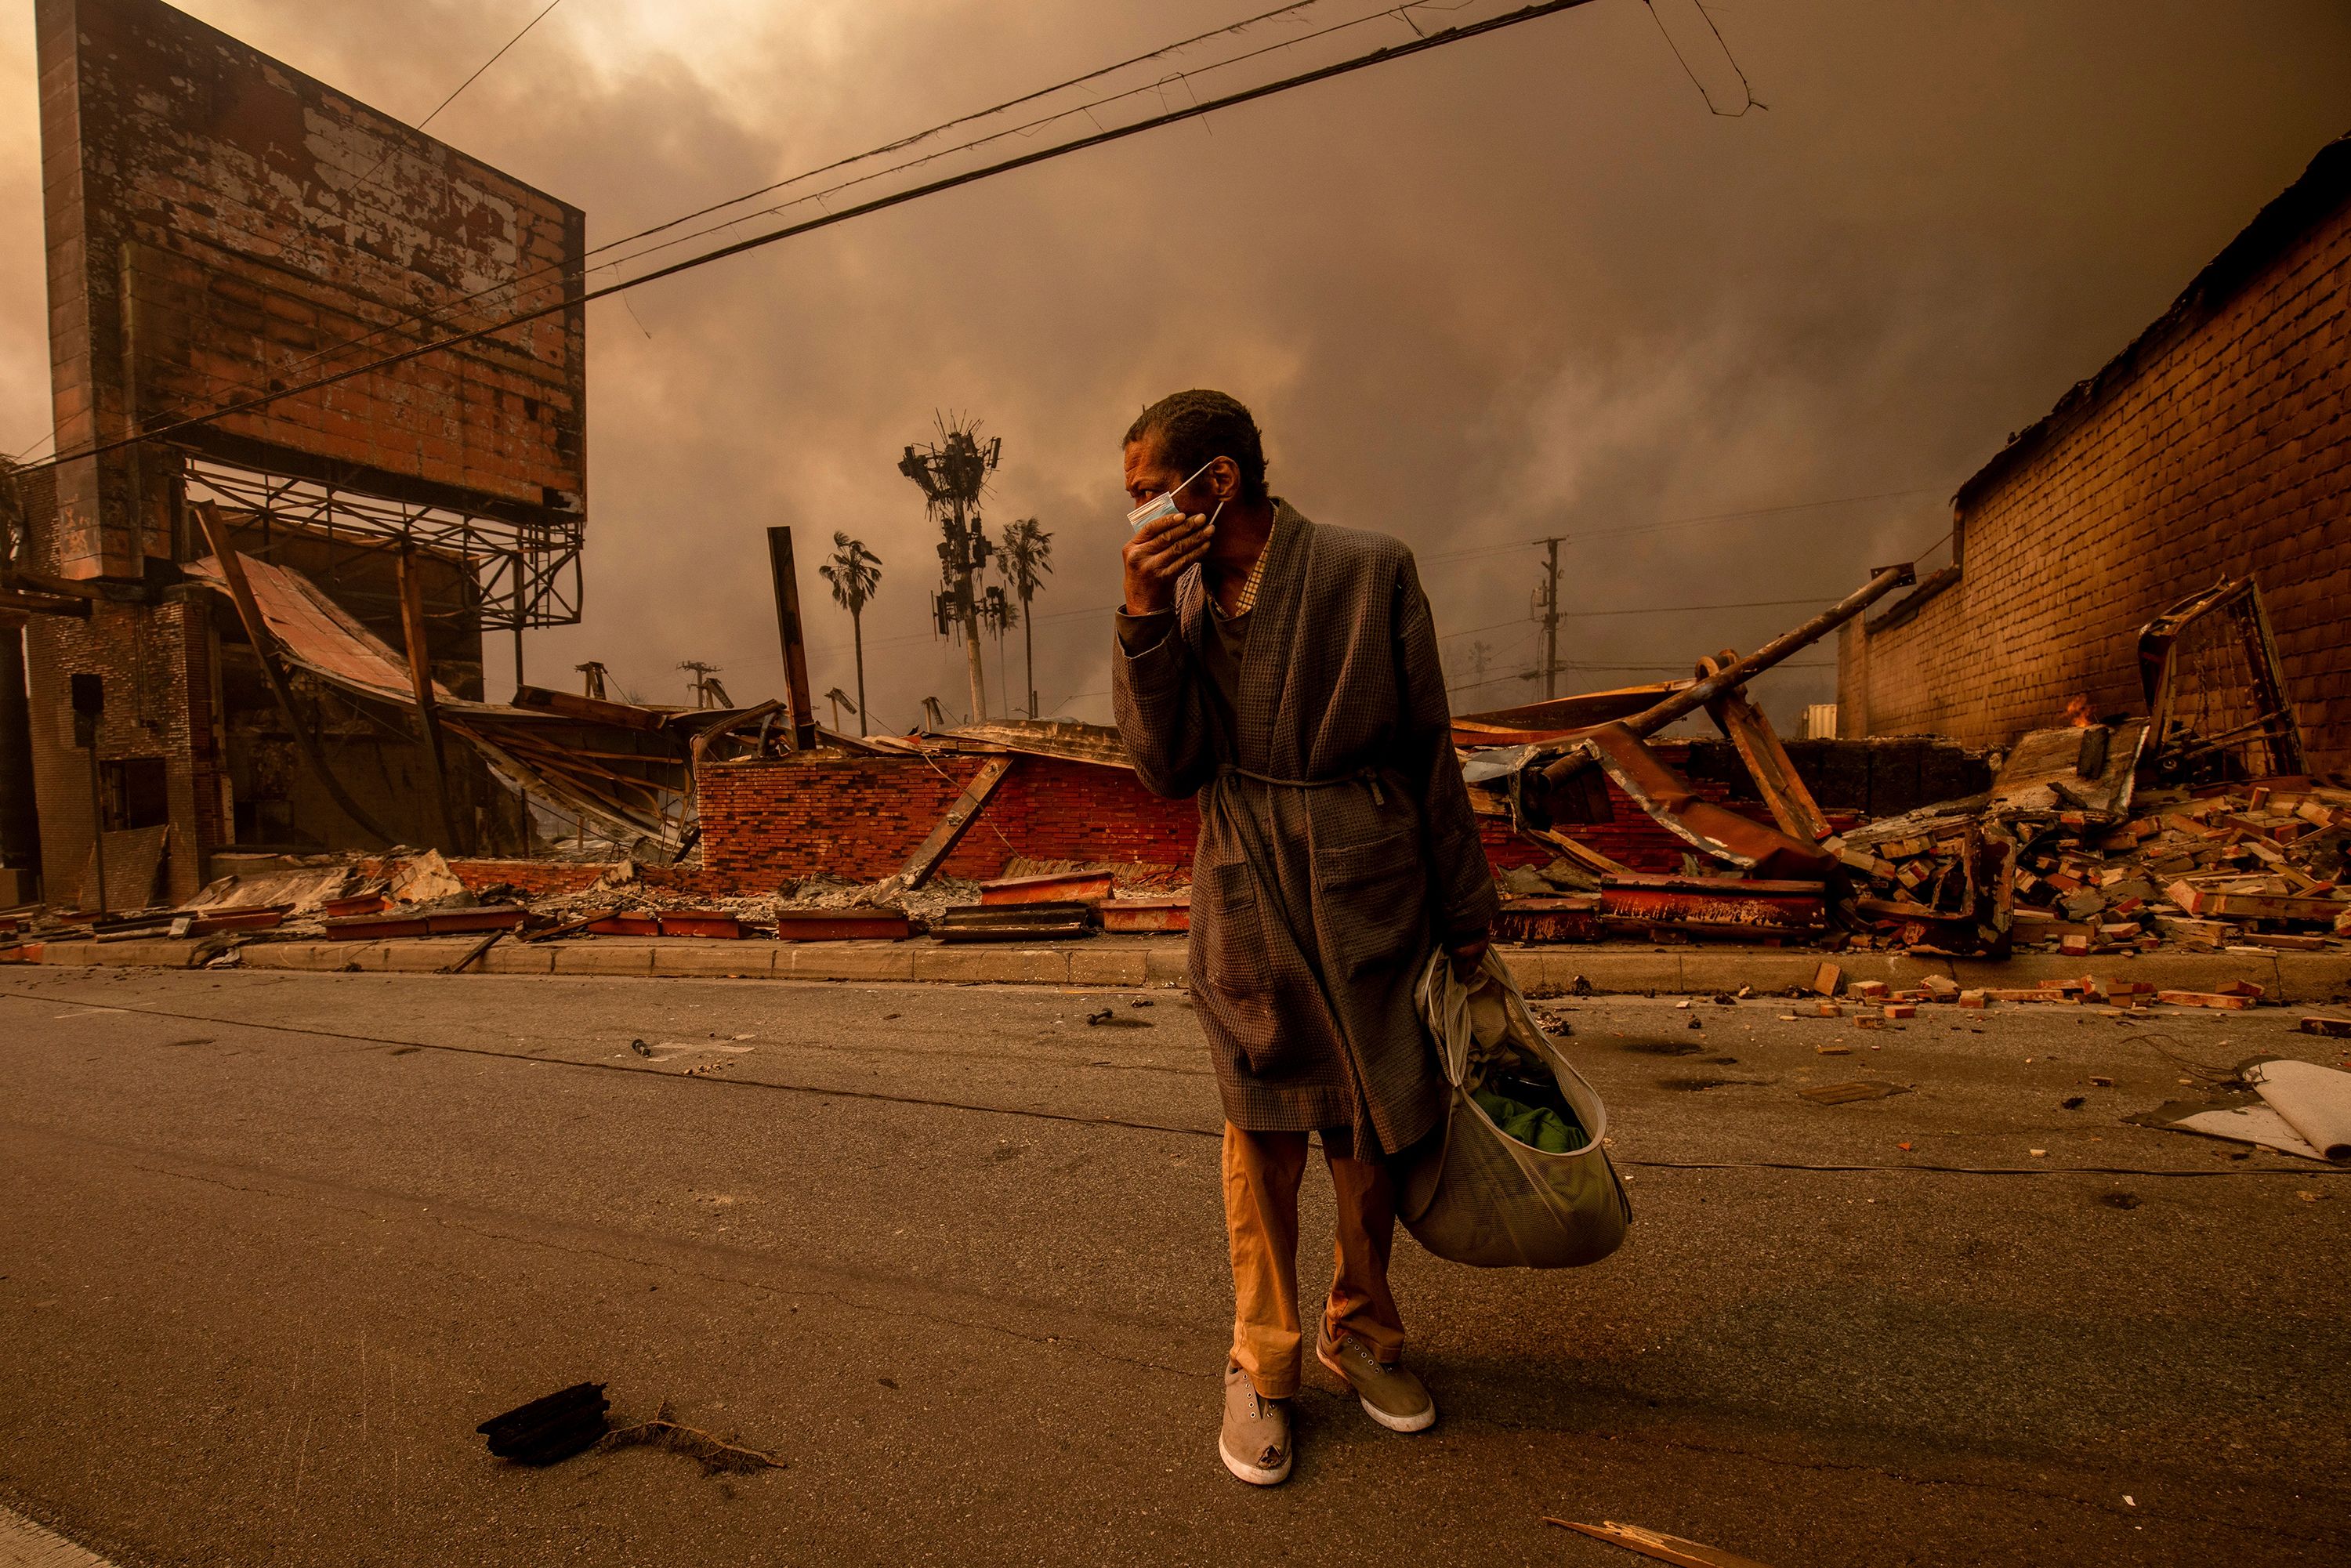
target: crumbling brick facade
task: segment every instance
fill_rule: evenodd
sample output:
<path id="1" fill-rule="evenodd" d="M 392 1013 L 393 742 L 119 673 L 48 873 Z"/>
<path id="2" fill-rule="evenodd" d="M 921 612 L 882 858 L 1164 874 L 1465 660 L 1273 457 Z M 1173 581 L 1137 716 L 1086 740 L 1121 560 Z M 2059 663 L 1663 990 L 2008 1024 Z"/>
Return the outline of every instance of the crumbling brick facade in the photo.
<path id="1" fill-rule="evenodd" d="M 584 489 L 584 319 L 575 263 L 584 246 L 584 214 L 155 0 L 38 0 L 37 13 L 56 435 L 60 454 L 285 385 L 330 366 L 317 356 L 356 340 L 385 350 L 409 343 L 408 316 L 427 308 L 460 329 L 496 314 L 574 300 L 554 315 L 469 346 L 220 419 L 173 438 L 225 460 L 444 505 L 502 501 L 528 513 L 579 508 Z M 147 559 L 175 556 L 169 455 L 139 447 L 60 465 L 58 569 L 68 577 L 138 578 Z"/>
<path id="2" fill-rule="evenodd" d="M 2060 724 L 2067 697 L 2087 693 L 2098 713 L 2147 711 L 2135 659 L 2137 629 L 2174 602 L 2226 577 L 2254 576 L 2266 601 L 2314 769 L 2351 768 L 2351 140 L 2331 144 L 2131 347 L 1970 480 L 1956 498 L 1958 570 L 1941 572 L 1867 624 L 1848 623 L 1840 640 L 1839 721 L 1844 736 L 1938 733 L 1980 745 L 2005 745 L 2024 730 Z"/>
<path id="3" fill-rule="evenodd" d="M 956 756 L 927 760 L 818 752 L 773 759 L 705 765 L 696 774 L 705 867 L 716 885 L 768 892 L 781 879 L 822 874 L 861 882 L 896 873 L 978 772 L 983 758 Z M 1040 757 L 1022 757 L 941 868 L 946 875 L 992 879 L 1013 858 L 1148 863 L 1188 868 L 1198 829 L 1195 805 L 1153 796 L 1126 770 Z"/>
<path id="4" fill-rule="evenodd" d="M 39 618 L 27 629 L 26 663 L 29 687 L 35 694 L 65 692 L 70 674 L 96 673 L 103 683 L 106 708 L 99 728 L 97 753 L 100 769 L 150 760 L 162 764 L 170 836 L 158 888 L 130 888 L 110 875 L 109 900 L 118 907 L 137 907 L 152 894 L 175 902 L 192 895 L 204 881 L 199 848 L 225 841 L 225 793 L 204 598 L 196 590 L 180 590 L 173 601 L 155 605 L 97 603 L 89 621 Z M 76 903 L 90 857 L 93 813 L 90 751 L 76 745 L 71 706 L 62 699 L 35 703 L 31 737 L 47 894 L 55 904 Z"/>
<path id="5" fill-rule="evenodd" d="M 224 604 L 182 580 L 180 563 L 208 554 L 185 500 L 193 459 L 536 531 L 533 537 L 576 538 L 584 511 L 584 214 L 155 0 L 37 0 L 55 440 L 62 457 L 26 500 L 29 569 L 99 586 L 88 619 L 37 617 L 25 638 L 34 771 L 47 897 L 73 901 L 91 847 L 90 751 L 74 747 L 68 678 L 97 673 L 108 690 L 96 758 L 167 803 L 171 837 L 162 895 L 181 900 L 204 880 L 206 856 L 227 845 L 323 846 L 367 841 L 305 766 L 244 632 Z M 428 758 L 398 724 L 314 695 L 296 674 L 297 706 L 346 791 L 392 835 L 420 843 L 438 836 Z M 402 646 L 392 554 L 230 508 L 238 550 L 302 570 L 394 647 Z M 77 453 L 417 342 L 415 317 L 431 310 L 441 331 L 543 305 L 554 312 L 477 342 L 170 433 L 170 441 L 79 457 Z M 482 589 L 474 562 L 428 549 L 420 559 L 435 674 L 462 696 L 479 695 Z M 452 768 L 456 840 L 495 849 L 512 807 L 469 751 Z"/>
<path id="6" fill-rule="evenodd" d="M 826 752 L 704 765 L 695 772 L 705 885 L 713 892 L 771 892 L 782 882 L 821 873 L 852 881 L 872 881 L 897 872 L 967 787 L 986 759 L 974 756 L 943 756 L 935 760 Z M 941 868 L 947 874 L 978 881 L 997 877 L 1012 859 L 1163 865 L 1189 873 L 1199 820 L 1194 802 L 1155 797 L 1127 769 L 1023 755 Z M 1588 846 L 1637 871 L 1679 871 L 1686 847 L 1611 783 L 1609 820 L 1566 828 Z M 1768 822 L 1768 813 L 1723 761 L 1729 748 L 1666 741 L 1656 748 L 1670 764 L 1686 769 L 1698 794 Z M 1487 817 L 1479 826 L 1489 862 L 1498 868 L 1546 864 L 1554 852 L 1515 833 L 1506 820 Z"/>

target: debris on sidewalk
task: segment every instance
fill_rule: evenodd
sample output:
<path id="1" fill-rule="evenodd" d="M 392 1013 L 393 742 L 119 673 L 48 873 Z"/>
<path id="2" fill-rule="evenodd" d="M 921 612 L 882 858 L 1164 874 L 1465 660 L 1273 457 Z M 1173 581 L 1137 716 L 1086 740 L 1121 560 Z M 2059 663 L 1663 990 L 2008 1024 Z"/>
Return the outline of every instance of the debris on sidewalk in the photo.
<path id="1" fill-rule="evenodd" d="M 980 904 L 962 905 L 943 911 L 929 922 L 933 934 L 945 942 L 1066 939 L 1091 936 L 1095 928 L 1093 907 L 1086 904 L 1061 902 L 997 905 Z"/>
<path id="2" fill-rule="evenodd" d="M 1756 1561 L 1672 1535 L 1612 1521 L 1595 1526 L 1544 1515 L 1544 1522 L 1604 1541 L 1655 1560 L 1690 1568 L 1765 1568 Z"/>

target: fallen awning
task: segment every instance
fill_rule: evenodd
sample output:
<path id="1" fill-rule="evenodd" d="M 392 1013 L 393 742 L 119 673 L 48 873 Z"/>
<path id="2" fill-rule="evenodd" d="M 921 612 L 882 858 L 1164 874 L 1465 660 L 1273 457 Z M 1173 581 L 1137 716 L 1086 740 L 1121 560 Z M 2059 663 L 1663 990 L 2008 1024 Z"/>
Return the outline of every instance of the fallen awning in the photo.
<path id="1" fill-rule="evenodd" d="M 237 551 L 255 603 L 287 659 L 319 678 L 358 694 L 413 707 L 415 702 L 406 661 L 300 573 Z M 208 557 L 188 563 L 183 570 L 190 578 L 226 596 L 231 591 L 217 558 Z M 464 706 L 480 706 L 461 702 L 436 682 L 434 689 L 438 702 Z"/>
<path id="2" fill-rule="evenodd" d="M 619 843 L 646 841 L 673 852 L 681 846 L 692 784 L 685 740 L 665 713 L 601 703 L 589 715 L 460 699 L 435 681 L 436 701 L 448 731 L 465 741 L 506 783 L 585 821 L 594 822 Z M 414 712 L 417 706 L 406 660 L 300 572 L 237 552 L 248 590 L 276 647 L 272 652 L 340 692 Z M 234 597 L 215 556 L 185 566 L 188 577 L 226 596 Z"/>

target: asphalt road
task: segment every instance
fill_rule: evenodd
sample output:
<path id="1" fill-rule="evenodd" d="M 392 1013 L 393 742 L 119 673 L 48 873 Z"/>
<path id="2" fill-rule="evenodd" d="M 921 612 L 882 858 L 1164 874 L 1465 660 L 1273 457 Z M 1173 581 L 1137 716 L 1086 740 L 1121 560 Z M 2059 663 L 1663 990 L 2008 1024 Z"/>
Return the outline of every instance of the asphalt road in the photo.
<path id="1" fill-rule="evenodd" d="M 1386 1434 L 1323 1386 L 1301 1398 L 1297 1475 L 1273 1492 L 1230 1481 L 1213 1454 L 1229 1285 L 1223 1270 L 1212 1079 L 1183 998 L 1019 988 L 45 970 L 0 977 L 0 1500 L 123 1564 L 1206 1562 L 1632 1564 L 1622 1551 L 1543 1525 L 1542 1516 L 1636 1521 L 1773 1564 L 2306 1563 L 2351 1560 L 2351 1178 L 2118 1119 L 2187 1094 L 2178 1061 L 2226 1065 L 2259 1051 L 2344 1062 L 2277 1009 L 2125 1023 L 2072 1009 L 1947 1010 L 1883 1031 L 1781 1016 L 1784 1001 L 1566 1003 L 1575 1058 L 1609 1102 L 1637 1214 L 1625 1249 L 1593 1270 L 1543 1275 L 1465 1270 L 1399 1244 L 1397 1291 L 1444 1419 L 1425 1437 Z M 487 1415 L 582 1378 L 607 1382 L 620 1418 L 654 1410 L 777 1452 L 788 1469 L 708 1478 L 686 1456 L 641 1448 L 521 1470 L 487 1458 L 472 1428 Z M 1327 1283 L 1327 1181 L 1312 1176 L 1302 1289 Z M 1796 1091 L 1855 1077 L 1904 1087 L 1891 1098 L 1824 1107 Z M 2023 1167 L 2029 1175 L 1782 1169 L 1774 1164 Z M 1148 1027 L 1089 1026 L 1102 1006 Z M 2089 1165 L 2203 1176 L 2077 1174 Z"/>

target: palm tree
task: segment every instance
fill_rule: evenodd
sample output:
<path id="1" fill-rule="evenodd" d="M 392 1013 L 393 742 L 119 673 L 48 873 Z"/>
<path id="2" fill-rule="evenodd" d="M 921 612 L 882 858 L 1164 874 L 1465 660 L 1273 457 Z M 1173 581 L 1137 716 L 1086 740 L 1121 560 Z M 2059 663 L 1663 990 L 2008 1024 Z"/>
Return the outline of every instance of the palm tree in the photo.
<path id="1" fill-rule="evenodd" d="M 863 681 L 862 638 L 862 610 L 878 591 L 881 558 L 867 549 L 863 543 L 837 529 L 832 538 L 837 550 L 819 570 L 831 588 L 832 597 L 852 614 L 856 667 L 856 710 L 860 718 L 860 736 L 867 734 L 866 697 Z"/>
<path id="2" fill-rule="evenodd" d="M 1029 716 L 1038 718 L 1039 698 L 1034 684 L 1033 661 L 1033 618 L 1029 613 L 1030 601 L 1043 577 L 1051 573 L 1051 534 L 1040 528 L 1034 517 L 1008 524 L 998 553 L 998 570 L 1009 578 L 1021 607 L 1029 693 Z"/>

